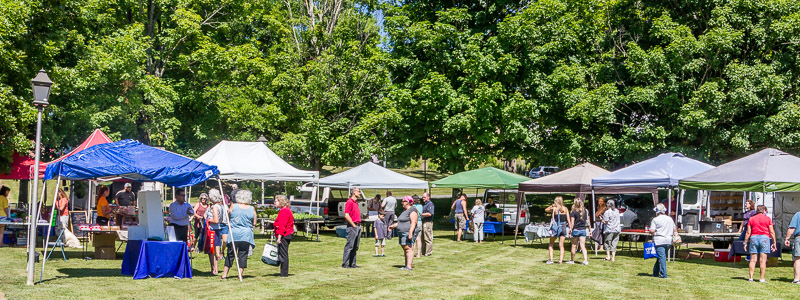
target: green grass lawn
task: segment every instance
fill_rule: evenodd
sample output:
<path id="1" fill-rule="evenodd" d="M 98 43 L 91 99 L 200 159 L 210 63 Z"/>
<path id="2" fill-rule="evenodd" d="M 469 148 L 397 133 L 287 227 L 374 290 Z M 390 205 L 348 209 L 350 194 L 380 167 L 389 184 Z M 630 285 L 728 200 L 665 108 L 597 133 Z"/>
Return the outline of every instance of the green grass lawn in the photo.
<path id="1" fill-rule="evenodd" d="M 243 283 L 233 280 L 222 281 L 209 273 L 210 269 L 206 256 L 195 256 L 193 263 L 194 278 L 182 280 L 168 278 L 137 280 L 119 274 L 121 260 L 82 260 L 78 249 L 68 249 L 69 260 L 52 259 L 48 262 L 43 283 L 32 287 L 25 285 L 25 250 L 21 248 L 0 248 L 0 292 L 10 299 L 83 298 L 133 298 L 144 299 L 231 298 L 242 299 L 284 297 L 292 299 L 321 298 L 382 298 L 393 299 L 408 295 L 424 298 L 518 299 L 525 298 L 683 298 L 690 299 L 761 298 L 797 298 L 800 286 L 790 284 L 792 273 L 789 262 L 782 262 L 780 267 L 767 269 L 767 284 L 746 282 L 747 270 L 744 264 L 717 263 L 709 260 L 693 260 L 672 262 L 668 264 L 669 280 L 650 277 L 653 261 L 620 254 L 615 263 L 601 261 L 602 256 L 590 256 L 590 265 L 546 265 L 547 254 L 546 245 L 537 244 L 514 247 L 512 240 L 502 244 L 490 241 L 481 245 L 469 242 L 455 243 L 451 231 L 439 230 L 435 240 L 434 255 L 415 260 L 413 272 L 397 270 L 403 263 L 396 237 L 388 243 L 387 257 L 379 258 L 372 257 L 374 239 L 362 239 L 358 260 L 361 269 L 340 269 L 344 240 L 327 231 L 321 238 L 321 242 L 306 241 L 303 237 L 296 237 L 290 247 L 290 278 L 275 277 L 278 269 L 261 263 L 258 256 L 265 241 L 263 236 L 258 237 L 256 255 L 250 258 Z"/>

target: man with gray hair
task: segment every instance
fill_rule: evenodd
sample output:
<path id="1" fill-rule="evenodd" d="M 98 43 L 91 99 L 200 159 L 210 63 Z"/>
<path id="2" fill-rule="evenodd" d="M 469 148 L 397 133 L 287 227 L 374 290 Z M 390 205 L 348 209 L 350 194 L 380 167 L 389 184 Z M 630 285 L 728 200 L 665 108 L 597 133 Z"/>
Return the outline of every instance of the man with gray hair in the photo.
<path id="1" fill-rule="evenodd" d="M 657 259 L 653 268 L 653 277 L 667 278 L 667 254 L 672 246 L 673 238 L 675 234 L 675 224 L 672 219 L 667 214 L 667 209 L 664 204 L 658 204 L 655 209 L 654 209 L 657 215 L 651 222 L 650 227 L 650 233 L 654 235 L 653 239 L 656 249 Z"/>
<path id="2" fill-rule="evenodd" d="M 231 185 L 232 190 L 230 194 L 230 203 L 226 203 L 226 205 L 229 205 L 233 203 L 237 203 L 236 199 L 236 195 L 240 190 L 238 184 L 235 184 L 235 183 Z"/>

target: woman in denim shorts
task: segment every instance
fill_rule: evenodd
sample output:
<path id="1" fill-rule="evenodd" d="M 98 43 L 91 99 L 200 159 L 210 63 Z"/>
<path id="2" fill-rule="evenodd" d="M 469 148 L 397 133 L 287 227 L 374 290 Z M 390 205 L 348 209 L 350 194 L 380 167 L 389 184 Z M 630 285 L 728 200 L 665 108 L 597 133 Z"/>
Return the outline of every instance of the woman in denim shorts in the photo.
<path id="1" fill-rule="evenodd" d="M 760 282 L 766 282 L 765 277 L 767 255 L 772 251 L 776 251 L 777 247 L 775 243 L 775 235 L 773 222 L 769 217 L 765 215 L 766 207 L 760 204 L 757 208 L 757 214 L 749 219 L 744 246 L 748 249 L 751 256 L 749 266 L 749 281 L 752 282 L 756 263 L 758 261 L 760 265 Z"/>
<path id="2" fill-rule="evenodd" d="M 588 210 L 585 209 L 583 201 L 579 199 L 575 199 L 571 210 L 569 219 L 571 231 L 571 257 L 570 261 L 567 261 L 567 264 L 574 264 L 574 258 L 579 245 L 583 255 L 583 265 L 588 265 L 588 255 L 586 249 L 586 239 L 588 231 L 589 231 L 587 225 L 589 222 L 589 217 Z"/>
<path id="3" fill-rule="evenodd" d="M 554 248 L 553 248 L 555 240 L 558 238 L 560 254 L 559 264 L 563 264 L 564 252 L 564 243 L 567 235 L 569 235 L 569 223 L 568 218 L 569 210 L 563 203 L 563 198 L 559 196 L 554 199 L 553 204 L 545 209 L 545 212 L 552 213 L 551 230 L 551 235 L 548 248 L 549 254 L 549 259 L 546 264 L 553 264 L 553 256 Z"/>

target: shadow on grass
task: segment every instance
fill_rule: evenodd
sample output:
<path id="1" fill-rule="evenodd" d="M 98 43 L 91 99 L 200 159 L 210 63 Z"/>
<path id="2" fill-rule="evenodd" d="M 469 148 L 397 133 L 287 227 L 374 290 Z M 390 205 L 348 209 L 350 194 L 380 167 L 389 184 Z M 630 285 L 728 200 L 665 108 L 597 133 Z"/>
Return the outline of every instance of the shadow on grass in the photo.
<path id="1" fill-rule="evenodd" d="M 58 268 L 57 271 L 64 274 L 68 277 L 124 277 L 129 277 L 126 275 L 122 275 L 120 268 Z M 62 277 L 64 276 L 56 276 L 56 278 Z"/>

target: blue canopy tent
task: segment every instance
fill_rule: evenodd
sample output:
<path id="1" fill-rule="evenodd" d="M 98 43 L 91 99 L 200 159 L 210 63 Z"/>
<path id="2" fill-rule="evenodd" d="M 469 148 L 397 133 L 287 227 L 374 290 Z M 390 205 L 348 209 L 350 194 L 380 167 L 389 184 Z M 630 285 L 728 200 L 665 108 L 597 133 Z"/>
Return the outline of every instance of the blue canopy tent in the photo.
<path id="1" fill-rule="evenodd" d="M 592 179 L 593 195 L 594 202 L 594 187 L 627 187 L 650 188 L 653 197 L 654 203 L 658 203 L 658 188 L 668 188 L 668 199 L 672 199 L 672 188 L 677 188 L 680 180 L 695 175 L 714 168 L 714 166 L 689 158 L 680 153 L 671 152 L 661 154 L 653 158 L 637 163 L 625 168 Z M 669 212 L 671 215 L 671 205 L 668 205 Z"/>
<path id="2" fill-rule="evenodd" d="M 82 180 L 112 177 L 118 177 L 135 181 L 154 181 L 163 183 L 176 188 L 188 187 L 205 181 L 214 176 L 219 174 L 217 167 L 208 165 L 190 158 L 149 146 L 133 140 L 125 140 L 116 142 L 96 145 L 47 166 L 45 173 L 44 180 Z M 45 265 L 43 262 L 42 269 L 43 274 Z M 50 232 L 48 229 L 48 241 Z"/>
<path id="3" fill-rule="evenodd" d="M 191 186 L 203 182 L 219 173 L 216 166 L 210 166 L 198 161 L 167 151 L 148 146 L 133 140 L 124 140 L 118 142 L 96 145 L 58 162 L 48 165 L 45 174 L 45 180 L 55 179 L 59 177 L 64 180 L 80 180 L 116 176 L 135 181 L 157 181 L 177 188 Z"/>

